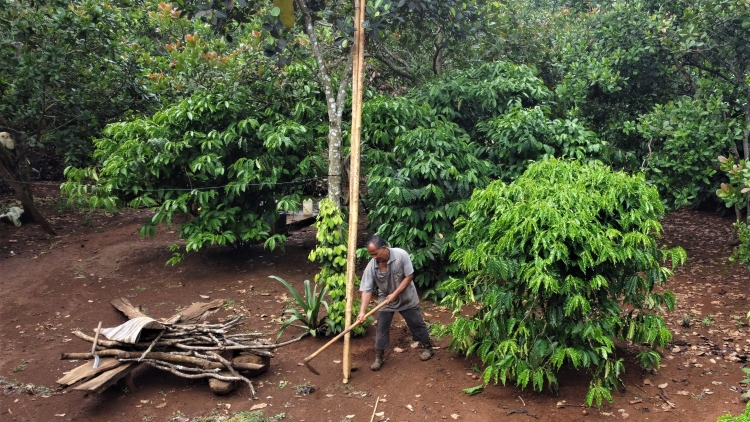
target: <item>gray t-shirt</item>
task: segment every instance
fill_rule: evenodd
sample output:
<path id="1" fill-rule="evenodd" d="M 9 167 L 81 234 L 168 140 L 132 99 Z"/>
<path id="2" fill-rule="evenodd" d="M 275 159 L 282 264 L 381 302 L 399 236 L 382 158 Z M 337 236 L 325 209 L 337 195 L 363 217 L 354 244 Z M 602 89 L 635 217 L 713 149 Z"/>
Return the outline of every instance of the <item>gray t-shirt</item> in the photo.
<path id="1" fill-rule="evenodd" d="M 405 250 L 398 248 L 389 248 L 390 254 L 386 272 L 381 273 L 377 262 L 374 258 L 369 262 L 363 273 L 359 291 L 364 292 L 372 292 L 376 286 L 379 290 L 378 301 L 381 302 L 390 294 L 395 291 L 404 278 L 414 273 L 413 266 L 409 255 Z M 381 311 L 390 312 L 394 312 L 414 308 L 419 306 L 419 298 L 413 280 L 399 296 L 397 300 L 382 308 Z"/>

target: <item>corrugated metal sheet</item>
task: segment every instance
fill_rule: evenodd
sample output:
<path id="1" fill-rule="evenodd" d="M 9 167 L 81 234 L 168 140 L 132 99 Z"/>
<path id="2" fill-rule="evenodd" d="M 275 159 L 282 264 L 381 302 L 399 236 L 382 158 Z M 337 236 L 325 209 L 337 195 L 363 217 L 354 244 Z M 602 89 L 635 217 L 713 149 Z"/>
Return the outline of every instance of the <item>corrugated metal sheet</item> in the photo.
<path id="1" fill-rule="evenodd" d="M 132 319 L 121 325 L 116 327 L 102 329 L 100 333 L 110 340 L 133 344 L 137 343 L 140 337 L 141 331 L 144 329 L 164 329 L 164 326 L 152 318 L 148 317 L 138 317 Z"/>

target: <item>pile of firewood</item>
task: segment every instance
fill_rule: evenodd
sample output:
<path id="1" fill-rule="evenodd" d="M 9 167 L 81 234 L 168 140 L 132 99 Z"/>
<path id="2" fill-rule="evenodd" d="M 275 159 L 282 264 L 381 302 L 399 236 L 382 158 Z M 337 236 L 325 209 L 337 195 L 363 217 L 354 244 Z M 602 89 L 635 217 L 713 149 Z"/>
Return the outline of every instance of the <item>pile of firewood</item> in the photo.
<path id="1" fill-rule="evenodd" d="M 173 317 L 158 321 L 143 314 L 126 299 L 116 299 L 111 304 L 129 317 L 129 321 L 117 327 L 102 329 L 97 327 L 93 337 L 77 330 L 72 334 L 92 344 L 91 352 L 62 354 L 61 359 L 93 360 L 69 372 L 57 383 L 66 386 L 85 381 L 73 388 L 98 393 L 117 382 L 123 382 L 129 390 L 134 388 L 130 372 L 139 364 L 146 364 L 187 379 L 209 379 L 210 388 L 217 394 L 225 394 L 232 391 L 242 381 L 250 387 L 251 395 L 255 399 L 255 390 L 249 378 L 266 370 L 269 366 L 274 349 L 299 340 L 295 339 L 283 343 L 273 344 L 260 338 L 262 332 L 239 333 L 237 327 L 243 316 L 218 324 L 199 323 L 223 304 L 222 300 L 195 304 Z"/>

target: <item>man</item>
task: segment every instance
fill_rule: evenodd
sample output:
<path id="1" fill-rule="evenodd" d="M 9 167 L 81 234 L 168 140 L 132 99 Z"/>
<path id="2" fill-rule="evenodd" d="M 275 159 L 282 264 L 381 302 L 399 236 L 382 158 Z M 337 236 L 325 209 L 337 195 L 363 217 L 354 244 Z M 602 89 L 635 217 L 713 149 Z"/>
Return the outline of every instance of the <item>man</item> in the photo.
<path id="1" fill-rule="evenodd" d="M 419 307 L 419 298 L 413 281 L 414 277 L 414 269 L 408 253 L 404 250 L 399 248 L 387 248 L 384 238 L 374 235 L 367 240 L 366 247 L 372 259 L 364 271 L 360 287 L 361 295 L 361 308 L 357 320 L 363 320 L 374 289 L 377 286 L 379 302 L 385 301 L 388 305 L 379 310 L 375 346 L 376 356 L 374 362 L 371 366 L 371 370 L 376 371 L 380 370 L 383 364 L 384 351 L 390 347 L 390 328 L 395 311 L 399 312 L 406 322 L 412 334 L 414 340 L 419 342 L 424 349 L 420 356 L 423 361 L 429 360 L 434 354 L 428 330 Z"/>

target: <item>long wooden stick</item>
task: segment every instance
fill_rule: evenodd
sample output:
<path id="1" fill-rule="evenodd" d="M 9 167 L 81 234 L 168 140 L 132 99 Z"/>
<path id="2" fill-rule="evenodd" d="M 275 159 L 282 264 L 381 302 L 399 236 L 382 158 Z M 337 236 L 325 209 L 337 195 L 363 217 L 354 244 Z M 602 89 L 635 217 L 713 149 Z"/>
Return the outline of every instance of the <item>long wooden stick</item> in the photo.
<path id="1" fill-rule="evenodd" d="M 96 356 L 96 348 L 99 336 L 101 331 L 102 321 L 100 321 L 96 330 L 95 336 L 92 345 L 91 353 L 94 357 L 94 361 L 93 368 L 97 369 L 99 365 L 99 358 L 97 354 Z"/>
<path id="2" fill-rule="evenodd" d="M 365 0 L 360 0 L 355 3 L 355 33 L 353 73 L 352 82 L 352 117 L 350 159 L 349 204 L 349 215 L 347 257 L 346 297 L 345 326 L 347 330 L 344 337 L 343 358 L 343 383 L 348 384 L 351 371 L 350 331 L 352 320 L 352 310 L 354 291 L 354 282 L 356 266 L 356 256 L 358 225 L 359 203 L 361 125 L 364 61 L 364 44 L 365 32 L 362 26 L 365 13 Z"/>
<path id="3" fill-rule="evenodd" d="M 316 357 L 316 356 L 343 337 L 362 323 L 358 320 L 348 328 L 343 331 L 336 336 L 327 343 L 312 354 L 304 359 L 304 363 L 309 370 L 314 373 L 320 375 L 313 367 L 309 365 L 309 361 Z M 365 320 L 389 303 L 383 301 L 370 311 L 364 316 L 363 320 Z"/>
<path id="4" fill-rule="evenodd" d="M 370 421 L 371 422 L 375 421 L 374 420 L 375 414 L 376 414 L 379 401 L 379 395 L 376 400 L 376 402 L 373 411 Z"/>
<path id="5" fill-rule="evenodd" d="M 223 364 L 219 362 L 214 362 L 204 359 L 194 357 L 163 352 L 149 352 L 143 359 L 148 359 L 181 364 L 192 364 L 207 369 L 225 368 Z M 107 350 L 101 350 L 96 353 L 101 357 L 114 357 L 120 359 L 140 359 L 142 352 L 129 352 L 118 350 L 109 349 Z M 84 360 L 93 358 L 93 355 L 89 353 L 63 353 L 60 359 L 67 360 L 74 360 L 79 359 Z M 265 365 L 252 363 L 233 363 L 234 368 L 246 370 L 257 370 L 265 368 Z"/>

